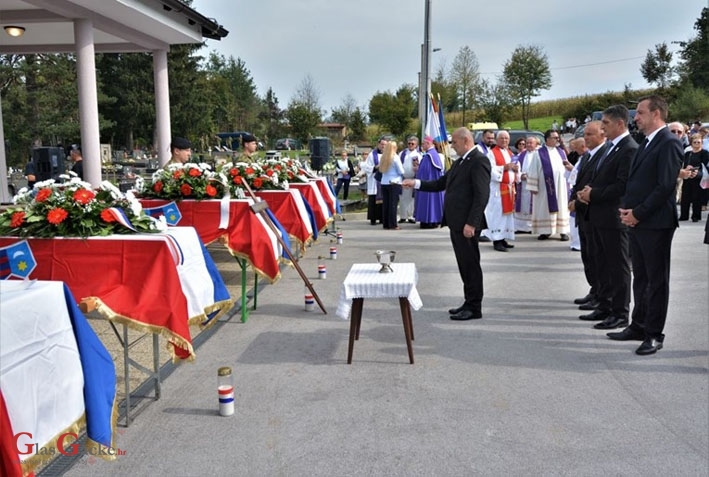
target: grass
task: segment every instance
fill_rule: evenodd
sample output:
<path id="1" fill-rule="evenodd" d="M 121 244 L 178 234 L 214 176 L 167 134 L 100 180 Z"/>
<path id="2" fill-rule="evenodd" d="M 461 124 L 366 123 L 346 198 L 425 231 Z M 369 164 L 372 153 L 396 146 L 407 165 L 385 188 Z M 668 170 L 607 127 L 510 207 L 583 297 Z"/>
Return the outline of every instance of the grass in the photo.
<path id="1" fill-rule="evenodd" d="M 528 122 L 530 130 L 535 130 L 543 132 L 550 128 L 555 118 L 560 128 L 564 121 L 564 118 L 553 116 L 546 116 L 548 117 L 530 118 Z M 517 120 L 513 121 L 504 122 L 504 127 L 507 129 L 525 129 L 524 124 L 522 120 Z"/>

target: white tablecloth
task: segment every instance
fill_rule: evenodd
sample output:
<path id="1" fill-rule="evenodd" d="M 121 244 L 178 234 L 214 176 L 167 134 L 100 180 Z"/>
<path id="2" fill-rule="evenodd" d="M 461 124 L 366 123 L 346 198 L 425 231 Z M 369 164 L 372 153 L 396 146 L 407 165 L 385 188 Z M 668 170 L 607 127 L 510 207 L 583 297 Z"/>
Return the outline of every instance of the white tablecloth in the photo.
<path id="1" fill-rule="evenodd" d="M 378 273 L 382 266 L 376 262 L 370 264 L 353 264 L 342 285 L 336 315 L 344 319 L 349 319 L 353 298 L 391 298 L 406 297 L 414 310 L 420 309 L 423 305 L 416 287 L 418 279 L 415 263 L 391 263 L 392 273 Z"/>

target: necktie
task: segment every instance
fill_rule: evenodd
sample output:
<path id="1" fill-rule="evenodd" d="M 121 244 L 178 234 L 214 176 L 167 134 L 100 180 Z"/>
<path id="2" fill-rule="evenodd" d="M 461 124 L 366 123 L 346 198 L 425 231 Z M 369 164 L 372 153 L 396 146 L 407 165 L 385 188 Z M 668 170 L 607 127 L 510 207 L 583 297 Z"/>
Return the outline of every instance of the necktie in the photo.
<path id="1" fill-rule="evenodd" d="M 600 158 L 596 166 L 596 170 L 598 170 L 603 162 L 610 154 L 613 149 L 613 145 L 612 141 L 608 141 L 607 148 L 604 153 Z"/>

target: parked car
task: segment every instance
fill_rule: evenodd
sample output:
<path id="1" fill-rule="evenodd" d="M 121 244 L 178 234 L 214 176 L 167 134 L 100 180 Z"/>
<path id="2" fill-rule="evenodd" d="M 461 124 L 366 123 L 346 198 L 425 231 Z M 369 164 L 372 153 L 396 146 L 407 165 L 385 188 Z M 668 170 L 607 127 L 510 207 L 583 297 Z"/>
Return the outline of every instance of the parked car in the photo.
<path id="1" fill-rule="evenodd" d="M 539 144 L 544 144 L 544 135 L 542 132 L 533 130 L 506 130 L 510 136 L 510 148 L 515 154 L 519 152 L 514 146 L 518 139 L 533 136 L 537 137 Z M 474 137 L 475 144 L 476 143 L 480 142 L 482 135 L 482 131 L 476 131 Z M 493 132 L 497 133 L 501 129 L 493 129 Z"/>
<path id="2" fill-rule="evenodd" d="M 297 150 L 302 149 L 302 144 L 299 140 L 291 138 L 281 138 L 276 141 L 275 146 L 275 150 Z"/>

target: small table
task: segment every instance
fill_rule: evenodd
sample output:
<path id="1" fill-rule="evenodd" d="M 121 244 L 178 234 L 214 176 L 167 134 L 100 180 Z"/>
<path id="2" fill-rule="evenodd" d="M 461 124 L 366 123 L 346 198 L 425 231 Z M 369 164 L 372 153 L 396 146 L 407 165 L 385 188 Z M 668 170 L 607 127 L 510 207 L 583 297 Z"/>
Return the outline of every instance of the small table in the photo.
<path id="1" fill-rule="evenodd" d="M 370 264 L 353 264 L 342 285 L 336 314 L 346 320 L 351 313 L 348 356 L 348 364 L 351 364 L 354 344 L 359 338 L 364 298 L 399 298 L 399 302 L 406 340 L 410 363 L 414 364 L 412 342 L 414 338 L 411 308 L 418 311 L 422 306 L 422 302 L 416 287 L 418 279 L 415 263 L 391 263 L 392 273 L 378 273 L 382 265 L 375 263 Z"/>

